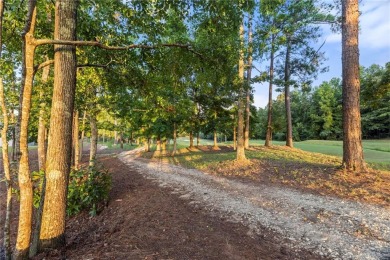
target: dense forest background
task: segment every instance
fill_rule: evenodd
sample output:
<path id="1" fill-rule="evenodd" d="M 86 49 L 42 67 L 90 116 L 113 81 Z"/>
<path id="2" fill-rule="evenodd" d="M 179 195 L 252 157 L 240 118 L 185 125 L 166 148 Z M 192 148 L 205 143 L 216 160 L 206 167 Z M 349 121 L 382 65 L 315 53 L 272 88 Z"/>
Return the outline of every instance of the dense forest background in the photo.
<path id="1" fill-rule="evenodd" d="M 304 89 L 294 89 L 291 94 L 293 125 L 293 134 L 294 140 L 299 141 L 310 139 L 333 140 L 342 140 L 342 87 L 340 78 L 333 78 L 329 81 L 327 81 L 316 87 L 308 87 Z M 360 67 L 361 95 L 361 101 L 362 133 L 363 139 L 369 139 L 390 138 L 390 62 L 384 66 L 380 66 L 375 64 L 367 68 Z M 275 133 L 274 140 L 285 141 L 285 107 L 283 94 L 280 94 L 275 101 L 273 107 L 274 119 L 273 126 Z M 267 120 L 267 107 L 257 109 L 256 127 L 253 128 L 255 138 L 265 139 Z"/>

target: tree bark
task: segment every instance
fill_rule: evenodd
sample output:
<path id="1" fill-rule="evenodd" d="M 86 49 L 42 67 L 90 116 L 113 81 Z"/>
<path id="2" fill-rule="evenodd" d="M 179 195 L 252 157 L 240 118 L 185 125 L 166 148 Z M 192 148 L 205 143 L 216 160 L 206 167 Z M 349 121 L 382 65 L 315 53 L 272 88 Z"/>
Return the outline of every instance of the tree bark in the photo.
<path id="1" fill-rule="evenodd" d="M 157 151 L 161 152 L 162 148 L 161 142 L 161 138 L 159 134 L 157 137 L 156 144 L 156 151 Z"/>
<path id="2" fill-rule="evenodd" d="M 293 148 L 292 127 L 291 104 L 290 103 L 290 57 L 291 45 L 289 37 L 287 37 L 286 55 L 285 62 L 285 74 L 284 78 L 285 88 L 285 99 L 286 119 L 286 146 Z"/>
<path id="3" fill-rule="evenodd" d="M 214 143 L 213 148 L 216 149 L 218 148 L 217 133 L 217 132 L 215 129 L 213 133 L 213 137 Z"/>
<path id="4" fill-rule="evenodd" d="M 35 228 L 32 235 L 32 240 L 29 253 L 29 257 L 32 258 L 38 253 L 39 247 L 39 243 L 40 231 L 42 223 L 43 206 L 46 190 L 45 192 L 46 186 L 46 179 L 44 176 L 41 190 L 41 194 L 39 206 L 36 215 L 36 219 Z"/>
<path id="5" fill-rule="evenodd" d="M 197 144 L 197 148 L 199 146 L 200 142 L 200 136 L 199 132 L 197 132 L 197 138 L 196 136 L 197 139 L 197 143 L 196 141 Z"/>
<path id="6" fill-rule="evenodd" d="M 120 148 L 123 149 L 124 147 L 124 143 L 123 138 L 124 140 L 123 136 L 123 132 L 121 130 L 119 137 L 120 135 Z"/>
<path id="7" fill-rule="evenodd" d="M 244 143 L 244 127 L 243 98 L 242 96 L 244 92 L 244 64 L 243 45 L 244 31 L 243 24 L 241 24 L 240 27 L 240 36 L 241 46 L 239 56 L 239 85 L 240 83 L 238 102 L 238 122 L 237 137 L 237 141 L 236 160 L 239 161 L 244 161 L 246 160 Z"/>
<path id="8" fill-rule="evenodd" d="M 3 119 L 3 126 L 1 132 L 2 146 L 2 150 L 3 168 L 5 180 L 6 188 L 6 210 L 4 226 L 4 239 L 3 243 L 5 252 L 5 259 L 11 259 L 10 231 L 10 221 L 12 205 L 12 183 L 10 165 L 8 150 L 8 143 L 7 134 L 9 122 L 8 117 L 8 113 L 7 108 L 5 103 L 5 99 L 3 83 L 3 80 L 0 76 L 0 96 L 1 112 Z M 2 13 L 4 7 L 2 1 L 0 3 L 1 4 L 0 8 Z M 0 51 L 0 58 L 1 56 L 1 49 Z M 1 38 L 0 43 L 1 45 Z"/>
<path id="9" fill-rule="evenodd" d="M 13 168 L 11 164 L 11 169 L 14 168 L 18 167 L 17 166 L 14 162 L 17 160 L 16 147 L 16 127 L 18 120 L 19 116 L 16 116 L 15 113 L 15 109 L 11 109 L 11 113 L 10 118 L 11 122 L 14 124 L 14 128 L 12 130 L 12 145 L 11 156 L 11 160 L 13 163 Z M 16 92 L 16 79 L 15 72 L 14 72 L 10 75 L 12 75 L 12 91 Z M 17 172 L 16 168 L 14 171 Z M 4 0 L 0 0 L 2 1 Z"/>
<path id="10" fill-rule="evenodd" d="M 45 170 L 46 156 L 46 128 L 45 115 L 46 111 L 45 106 L 46 108 L 46 103 L 44 100 L 44 90 L 45 89 L 41 88 L 40 93 L 40 106 L 39 113 L 38 134 L 38 156 L 39 170 Z M 42 84 L 43 84 L 47 83 L 50 70 L 50 66 L 46 66 L 43 70 L 42 75 Z M 48 58 L 45 59 L 48 60 Z"/>
<path id="11" fill-rule="evenodd" d="M 274 64 L 274 45 L 275 37 L 273 33 L 271 36 L 271 49 L 270 58 L 269 79 L 269 90 L 268 109 L 267 130 L 266 135 L 265 146 L 269 147 L 271 145 L 272 139 L 272 102 L 273 102 L 272 98 L 273 84 Z"/>
<path id="12" fill-rule="evenodd" d="M 74 151 L 74 167 L 76 170 L 79 169 L 80 148 L 79 129 L 79 111 L 76 109 L 74 112 L 74 126 L 73 133 Z"/>
<path id="13" fill-rule="evenodd" d="M 4 238 L 3 242 L 5 259 L 7 260 L 11 259 L 10 228 L 10 221 L 12 206 L 12 185 L 10 163 L 8 149 L 8 141 L 7 136 L 9 121 L 8 113 L 7 108 L 5 101 L 5 96 L 4 92 L 3 80 L 0 76 L 0 98 L 1 112 L 3 119 L 3 126 L 1 131 L 2 147 L 3 170 L 5 179 L 6 193 L 6 209 L 4 225 Z M 2 56 L 2 40 L 4 5 L 4 0 L 0 0 L 0 60 Z"/>
<path id="14" fill-rule="evenodd" d="M 46 130 L 45 115 L 46 111 L 45 110 L 46 104 L 44 101 L 44 90 L 45 89 L 41 88 L 40 93 L 40 108 L 39 112 L 38 135 L 38 155 L 39 171 L 45 171 L 46 157 Z M 43 184 L 41 190 L 41 195 L 40 200 L 39 207 L 36 214 L 35 227 L 33 231 L 31 245 L 30 244 L 29 256 L 30 258 L 34 257 L 37 253 L 39 248 L 39 242 L 40 230 L 42 222 L 43 204 L 45 196 L 45 187 L 46 181 L 44 176 Z M 46 66 L 43 70 L 42 75 L 42 83 L 44 84 L 47 82 L 50 70 L 50 66 Z"/>
<path id="15" fill-rule="evenodd" d="M 18 179 L 20 192 L 20 203 L 18 231 L 14 256 L 15 259 L 24 259 L 28 257 L 32 227 L 32 208 L 33 194 L 30 173 L 28 150 L 28 128 L 31 106 L 31 101 L 33 81 L 34 71 L 34 58 L 35 46 L 32 42 L 35 27 L 36 13 L 36 1 L 30 0 L 28 8 L 28 17 L 23 35 L 23 52 L 22 56 L 23 60 L 22 65 L 22 89 L 21 102 L 20 127 L 19 145 L 21 154 L 19 165 Z"/>
<path id="16" fill-rule="evenodd" d="M 251 102 L 250 98 L 251 92 L 251 83 L 252 61 L 252 18 L 251 14 L 249 18 L 248 39 L 248 55 L 247 82 L 246 102 L 245 115 L 245 122 L 244 141 L 244 145 L 245 149 L 249 149 L 250 123 L 250 108 Z"/>
<path id="17" fill-rule="evenodd" d="M 237 148 L 237 139 L 236 128 L 236 124 L 234 124 L 233 129 L 233 149 L 236 150 Z"/>
<path id="18" fill-rule="evenodd" d="M 161 150 L 165 152 L 167 148 L 167 144 L 168 146 L 170 142 L 170 139 L 167 139 L 165 138 L 161 140 Z"/>
<path id="19" fill-rule="evenodd" d="M 15 115 L 13 110 L 11 113 L 11 122 L 14 122 L 15 124 L 15 126 L 12 131 L 12 144 L 11 157 L 11 161 L 14 162 L 15 162 L 17 158 L 16 151 L 16 129 Z"/>
<path id="20" fill-rule="evenodd" d="M 147 152 L 148 152 L 152 151 L 150 149 L 150 143 L 151 141 L 149 137 L 147 139 Z"/>
<path id="21" fill-rule="evenodd" d="M 177 149 L 177 126 L 175 121 L 174 125 L 173 138 L 173 148 L 172 155 L 173 157 L 176 153 Z"/>
<path id="22" fill-rule="evenodd" d="M 115 117 L 114 122 L 115 127 L 114 136 L 114 144 L 116 145 L 118 143 L 117 141 L 118 137 L 117 139 L 118 134 L 117 136 L 117 129 L 116 131 L 117 127 L 117 120 Z"/>
<path id="23" fill-rule="evenodd" d="M 189 138 L 190 143 L 189 148 L 193 148 L 193 140 L 194 142 L 193 138 L 194 139 L 193 135 L 193 131 L 190 131 Z"/>
<path id="24" fill-rule="evenodd" d="M 84 109 L 82 124 L 82 129 L 81 136 L 80 149 L 78 161 L 79 165 L 80 163 L 81 162 L 84 148 L 85 129 L 85 125 L 86 117 L 87 115 L 85 110 Z"/>
<path id="25" fill-rule="evenodd" d="M 46 196 L 44 202 L 40 240 L 41 248 L 58 248 L 65 245 L 65 226 L 66 208 L 67 186 L 70 169 L 72 138 L 72 124 L 74 104 L 74 98 L 76 86 L 76 52 L 74 46 L 55 45 L 54 48 L 55 53 L 54 58 L 54 83 L 51 113 L 46 166 Z M 77 0 L 57 0 L 55 8 L 55 29 L 54 36 L 55 40 L 76 40 L 76 32 Z"/>
<path id="26" fill-rule="evenodd" d="M 343 79 L 342 83 L 343 87 L 343 166 L 348 170 L 359 172 L 366 171 L 366 165 L 364 161 L 364 157 L 362 143 L 361 125 L 360 104 L 360 90 L 359 67 L 359 55 L 358 36 L 359 30 L 358 26 L 359 16 L 359 5 L 358 0 L 343 0 L 342 4 L 342 71 Z"/>
<path id="27" fill-rule="evenodd" d="M 91 134 L 90 147 L 90 151 L 89 166 L 91 167 L 95 166 L 96 155 L 97 151 L 98 133 L 96 118 L 96 116 L 94 113 L 90 113 L 90 122 Z"/>

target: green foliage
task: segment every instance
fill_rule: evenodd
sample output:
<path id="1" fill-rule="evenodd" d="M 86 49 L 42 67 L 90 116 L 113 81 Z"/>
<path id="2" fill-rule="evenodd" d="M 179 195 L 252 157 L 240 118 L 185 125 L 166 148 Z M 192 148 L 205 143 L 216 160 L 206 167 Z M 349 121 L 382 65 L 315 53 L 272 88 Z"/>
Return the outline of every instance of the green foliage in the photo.
<path id="1" fill-rule="evenodd" d="M 109 197 L 109 193 L 111 189 L 111 176 L 108 171 L 101 169 L 97 166 L 93 167 L 88 167 L 77 170 L 72 169 L 69 179 L 67 199 L 67 208 L 66 210 L 68 215 L 74 215 L 83 210 L 89 210 L 90 215 L 94 216 L 98 213 L 99 209 L 107 203 Z M 33 194 L 34 192 L 33 203 L 35 208 L 38 208 L 40 202 L 43 182 L 44 178 L 44 171 L 35 172 L 32 173 L 32 178 L 34 185 Z"/>
<path id="2" fill-rule="evenodd" d="M 338 78 L 334 78 L 328 82 L 324 82 L 317 88 L 313 92 L 311 99 L 310 117 L 311 121 L 311 129 L 312 133 L 308 137 L 314 138 L 325 139 L 340 139 L 342 135 L 341 116 L 342 112 L 341 99 L 341 82 Z"/>
<path id="3" fill-rule="evenodd" d="M 36 171 L 32 172 L 32 180 L 34 185 L 33 186 L 33 206 L 36 208 L 38 208 L 40 203 L 41 194 L 44 180 L 44 175 L 45 175 L 44 171 Z"/>
<path id="4" fill-rule="evenodd" d="M 67 214 L 72 215 L 76 214 L 85 209 L 89 211 L 91 216 L 96 215 L 100 206 L 108 201 L 109 194 L 111 187 L 111 175 L 105 170 L 100 169 L 97 167 L 90 167 L 86 168 L 83 168 L 79 170 L 71 170 L 68 188 Z"/>
<path id="5" fill-rule="evenodd" d="M 363 138 L 383 138 L 390 137 L 390 70 L 390 61 L 383 67 L 374 64 L 368 68 L 361 68 L 361 108 L 362 126 Z"/>
<path id="6" fill-rule="evenodd" d="M 337 78 L 333 78 L 329 81 L 325 81 L 319 86 L 313 89 L 297 89 L 291 92 L 291 105 L 293 121 L 293 136 L 296 141 L 312 139 L 329 140 L 338 140 L 342 139 L 342 92 L 341 79 Z M 389 127 L 390 123 L 390 62 L 383 67 L 378 65 L 373 65 L 368 68 L 361 67 L 361 106 L 362 128 L 363 138 L 367 139 L 390 138 L 390 131 Z M 285 134 L 284 95 L 282 94 L 277 97 L 273 104 L 273 140 L 285 140 Z M 256 137 L 261 138 L 265 138 L 265 133 L 267 116 L 266 109 L 259 109 L 257 112 L 259 123 L 257 124 Z"/>

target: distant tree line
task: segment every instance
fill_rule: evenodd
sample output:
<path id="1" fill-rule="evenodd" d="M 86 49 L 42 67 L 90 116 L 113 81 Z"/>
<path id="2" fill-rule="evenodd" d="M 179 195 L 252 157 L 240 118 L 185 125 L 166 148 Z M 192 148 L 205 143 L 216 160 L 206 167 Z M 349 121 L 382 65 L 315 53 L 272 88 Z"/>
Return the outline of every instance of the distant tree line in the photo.
<path id="1" fill-rule="evenodd" d="M 340 78 L 333 78 L 329 81 L 326 81 L 317 87 L 313 89 L 304 88 L 295 90 L 291 92 L 291 103 L 293 127 L 293 139 L 296 141 L 301 141 L 309 139 L 334 140 L 341 140 L 343 136 L 342 125 L 342 82 Z M 362 135 L 364 139 L 390 138 L 390 62 L 383 66 L 375 64 L 367 68 L 361 67 L 360 70 L 361 92 L 361 101 Z M 273 137 L 274 140 L 284 141 L 286 134 L 284 94 L 280 94 L 274 102 L 273 107 L 273 122 L 272 126 L 274 134 Z M 267 107 L 263 108 L 259 108 L 257 112 L 257 125 L 253 134 L 255 138 L 265 139 L 267 127 Z"/>

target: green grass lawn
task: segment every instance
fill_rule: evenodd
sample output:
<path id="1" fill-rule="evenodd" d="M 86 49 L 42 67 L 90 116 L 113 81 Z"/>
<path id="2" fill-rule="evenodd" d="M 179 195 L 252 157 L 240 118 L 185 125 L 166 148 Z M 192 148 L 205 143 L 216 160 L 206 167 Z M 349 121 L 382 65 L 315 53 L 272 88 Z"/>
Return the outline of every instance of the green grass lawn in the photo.
<path id="1" fill-rule="evenodd" d="M 380 168 L 390 168 L 390 139 L 383 139 L 381 140 L 364 140 L 363 143 L 364 154 L 366 162 L 371 163 Z M 342 141 L 311 140 L 299 142 L 294 142 L 294 147 L 301 149 L 305 151 L 314 152 L 331 155 L 342 157 Z M 251 140 L 250 143 L 252 145 L 264 145 L 264 140 Z M 274 141 L 272 145 L 284 145 L 285 142 Z"/>
<path id="2" fill-rule="evenodd" d="M 363 144 L 365 160 L 372 166 L 375 168 L 381 169 L 390 170 L 390 139 L 382 139 L 380 140 L 363 140 Z M 342 157 L 342 141 L 312 140 L 306 140 L 308 141 L 294 142 L 294 147 L 309 152 L 313 152 Z M 177 149 L 185 148 L 189 146 L 189 137 L 179 137 L 177 143 Z M 114 150 L 120 148 L 119 144 L 114 146 L 112 141 L 103 143 L 99 141 L 99 144 L 107 146 L 108 150 Z M 264 140 L 250 140 L 250 145 L 255 146 L 264 146 Z M 200 139 L 200 145 L 213 145 L 213 140 Z M 281 146 L 285 145 L 285 141 L 272 141 L 273 145 Z M 136 145 L 132 146 L 125 144 L 124 146 L 124 150 L 130 150 L 137 147 Z M 171 139 L 169 146 L 167 144 L 167 150 L 173 150 L 173 143 Z M 220 145 L 232 145 L 232 141 L 227 142 L 221 142 Z M 35 146 L 30 146 L 29 149 L 33 150 L 38 148 Z M 155 145 L 151 145 L 151 150 L 155 151 Z M 233 159 L 235 155 L 228 155 L 229 159 Z M 194 137 L 194 145 L 196 145 L 196 140 Z"/>
<path id="3" fill-rule="evenodd" d="M 365 160 L 373 166 L 377 168 L 387 169 L 388 171 L 390 168 L 390 139 L 383 139 L 379 140 L 364 140 L 363 144 Z M 342 157 L 342 141 L 313 140 L 308 140 L 306 141 L 298 142 L 294 142 L 294 147 L 305 151 L 314 152 Z M 178 144 L 180 147 L 188 147 L 189 143 L 188 138 L 183 137 L 178 139 Z M 264 140 L 250 140 L 250 145 L 256 146 L 259 145 L 264 145 Z M 213 145 L 213 141 L 209 140 L 201 139 L 200 145 Z M 285 145 L 285 141 L 273 141 L 272 144 L 275 145 Z M 222 144 L 232 145 L 232 141 L 225 143 L 219 143 Z"/>

